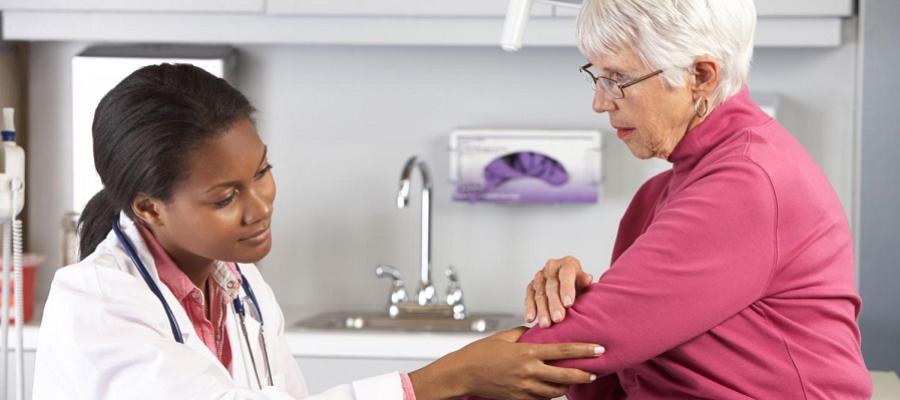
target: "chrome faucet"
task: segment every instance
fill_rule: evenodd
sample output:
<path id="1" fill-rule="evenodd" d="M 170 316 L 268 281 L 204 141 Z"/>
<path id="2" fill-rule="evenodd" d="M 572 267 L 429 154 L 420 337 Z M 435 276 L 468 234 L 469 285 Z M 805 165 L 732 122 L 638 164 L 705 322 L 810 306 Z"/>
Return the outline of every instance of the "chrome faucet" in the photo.
<path id="1" fill-rule="evenodd" d="M 379 278 L 389 278 L 392 283 L 388 303 L 388 315 L 392 318 L 409 317 L 451 318 L 457 320 L 466 319 L 466 310 L 463 293 L 458 274 L 453 266 L 448 266 L 445 272 L 448 280 L 444 303 L 437 302 L 421 305 L 416 302 L 409 301 L 405 285 L 400 272 L 396 268 L 379 263 L 375 268 L 375 275 Z"/>
<path id="2" fill-rule="evenodd" d="M 432 184 L 430 171 L 426 163 L 415 155 L 407 160 L 401 172 L 400 185 L 397 197 L 397 205 L 399 209 L 403 209 L 409 204 L 410 186 L 410 179 L 413 169 L 418 167 L 423 183 L 421 194 L 421 220 L 420 259 L 420 285 L 416 299 L 419 306 L 437 303 L 435 289 L 432 283 L 431 274 L 431 198 Z"/>
<path id="3" fill-rule="evenodd" d="M 407 292 L 399 271 L 395 268 L 381 264 L 376 266 L 375 271 L 376 277 L 392 279 L 392 287 L 388 304 L 388 313 L 391 318 L 406 316 L 421 317 L 443 317 L 461 320 L 466 318 L 466 312 L 463 300 L 463 294 L 456 270 L 451 265 L 445 272 L 448 279 L 448 284 L 444 303 L 439 303 L 431 277 L 431 198 L 432 184 L 430 172 L 426 162 L 413 155 L 404 165 L 401 175 L 397 203 L 398 208 L 403 209 L 409 204 L 410 188 L 410 179 L 413 169 L 418 167 L 423 181 L 422 194 L 420 260 L 420 285 L 415 301 L 410 301 L 407 297 Z"/>

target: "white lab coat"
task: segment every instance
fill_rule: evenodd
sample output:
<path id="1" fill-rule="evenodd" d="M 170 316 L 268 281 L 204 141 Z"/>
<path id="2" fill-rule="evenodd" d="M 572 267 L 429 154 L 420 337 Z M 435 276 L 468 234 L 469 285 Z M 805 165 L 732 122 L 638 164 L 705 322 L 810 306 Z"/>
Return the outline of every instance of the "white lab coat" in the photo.
<path id="1" fill-rule="evenodd" d="M 61 268 L 55 275 L 43 314 L 36 357 L 33 399 L 286 399 L 333 400 L 403 400 L 403 393 L 399 373 L 393 373 L 336 387 L 319 395 L 308 396 L 304 380 L 284 338 L 284 317 L 272 291 L 253 264 L 242 264 L 241 268 L 258 298 L 266 326 L 265 332 L 275 387 L 256 389 L 256 382 L 245 343 L 232 307 L 228 307 L 226 321 L 233 357 L 231 373 L 227 370 L 197 335 L 185 311 L 168 287 L 159 281 L 153 259 L 133 222 L 123 214 L 119 217 L 122 230 L 134 245 L 140 258 L 159 286 L 183 333 L 185 344 L 175 342 L 164 308 L 147 286 L 113 232 L 98 246 L 94 253 L 79 263 Z M 247 321 L 250 342 L 258 364 L 262 362 L 258 339 L 258 322 L 248 316 Z"/>

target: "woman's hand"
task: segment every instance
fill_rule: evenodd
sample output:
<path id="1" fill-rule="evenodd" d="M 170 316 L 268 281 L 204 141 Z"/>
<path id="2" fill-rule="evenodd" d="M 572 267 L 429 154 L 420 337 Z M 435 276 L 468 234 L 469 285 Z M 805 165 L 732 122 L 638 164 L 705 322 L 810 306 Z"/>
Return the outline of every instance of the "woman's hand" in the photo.
<path id="1" fill-rule="evenodd" d="M 593 280 L 592 275 L 584 272 L 578 259 L 570 255 L 562 258 L 548 260 L 542 270 L 538 271 L 530 284 L 526 287 L 525 310 L 525 322 L 533 322 L 536 317 L 540 327 L 545 328 L 549 327 L 554 323 L 561 322 L 565 317 L 567 308 L 573 305 L 577 292 L 591 284 Z"/>
<path id="2" fill-rule="evenodd" d="M 418 400 L 446 399 L 469 395 L 500 399 L 548 399 L 564 395 L 572 384 L 586 384 L 594 381 L 597 377 L 584 371 L 547 365 L 545 361 L 564 359 L 596 357 L 603 353 L 603 347 L 592 344 L 566 343 L 560 344 L 533 344 L 516 342 L 527 329 L 520 327 L 498 333 L 474 342 L 459 350 L 443 357 L 423 368 L 409 374 Z"/>

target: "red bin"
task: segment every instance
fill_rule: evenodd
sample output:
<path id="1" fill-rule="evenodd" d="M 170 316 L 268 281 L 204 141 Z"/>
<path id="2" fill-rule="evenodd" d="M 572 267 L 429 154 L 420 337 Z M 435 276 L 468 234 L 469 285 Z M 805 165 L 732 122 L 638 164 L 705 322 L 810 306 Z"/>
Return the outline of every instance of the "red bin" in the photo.
<path id="1" fill-rule="evenodd" d="M 24 311 L 23 309 L 24 322 L 30 321 L 34 314 L 35 280 L 36 270 L 39 264 L 43 261 L 44 257 L 36 254 L 23 254 L 23 289 Z M 11 324 L 15 317 L 14 312 L 15 308 L 14 295 L 14 280 L 13 267 L 10 265 L 9 286 L 9 320 Z M 2 269 L 0 269 L 0 282 L 2 282 Z M 2 259 L 2 255 L 0 255 L 0 266 L 3 266 Z"/>

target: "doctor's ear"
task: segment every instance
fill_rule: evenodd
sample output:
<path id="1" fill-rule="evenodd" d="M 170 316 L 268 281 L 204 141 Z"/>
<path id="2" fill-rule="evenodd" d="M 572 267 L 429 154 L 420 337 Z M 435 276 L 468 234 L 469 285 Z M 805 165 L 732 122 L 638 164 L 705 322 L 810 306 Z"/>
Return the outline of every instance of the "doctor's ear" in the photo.
<path id="1" fill-rule="evenodd" d="M 696 97 L 703 97 L 708 99 L 712 97 L 719 84 L 719 76 L 718 72 L 719 66 L 717 61 L 709 55 L 704 55 L 696 59 L 690 70 L 693 77 L 693 81 L 691 85 L 691 90 Z"/>
<path id="2" fill-rule="evenodd" d="M 146 224 L 152 226 L 161 226 L 163 225 L 161 217 L 160 218 L 161 202 L 157 199 L 153 198 L 143 193 L 138 193 L 134 198 L 131 204 L 133 214 L 140 220 Z"/>

